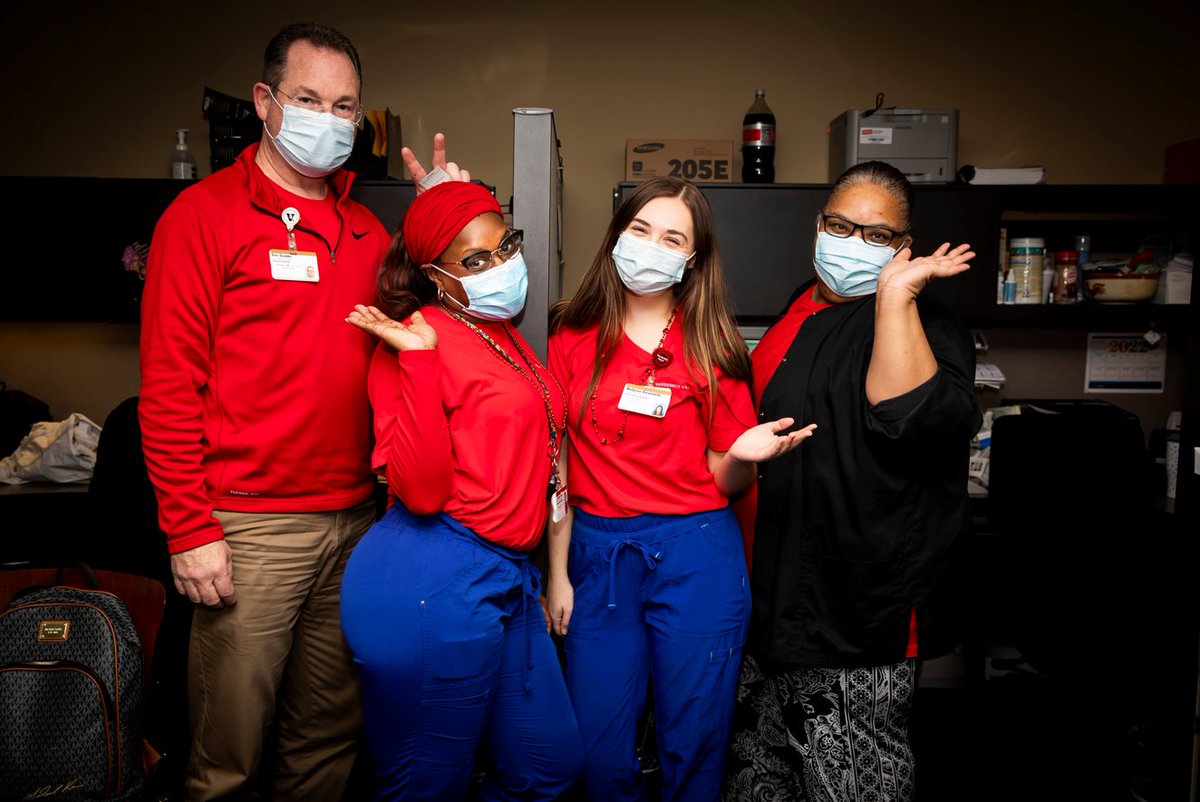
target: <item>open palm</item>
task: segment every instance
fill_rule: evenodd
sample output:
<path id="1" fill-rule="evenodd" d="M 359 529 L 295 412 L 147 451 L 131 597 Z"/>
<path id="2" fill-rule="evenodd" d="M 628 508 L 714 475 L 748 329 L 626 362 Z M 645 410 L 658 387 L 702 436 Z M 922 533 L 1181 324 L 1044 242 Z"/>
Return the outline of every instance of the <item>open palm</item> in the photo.
<path id="1" fill-rule="evenodd" d="M 751 428 L 742 433 L 730 448 L 728 454 L 741 462 L 756 463 L 771 460 L 794 449 L 805 439 L 811 436 L 817 424 L 812 424 L 785 435 L 778 434 L 795 424 L 794 418 L 785 417 L 774 421 L 765 423 Z"/>
<path id="2" fill-rule="evenodd" d="M 902 248 L 896 255 L 881 271 L 877 291 L 880 296 L 898 296 L 911 299 L 916 297 L 931 280 L 956 275 L 969 269 L 969 262 L 975 255 L 965 243 L 951 249 L 948 242 L 942 244 L 934 253 L 928 256 L 913 258 L 911 248 Z"/>
<path id="3" fill-rule="evenodd" d="M 354 309 L 346 318 L 348 322 L 378 337 L 397 351 L 416 350 L 431 350 L 437 347 L 438 340 L 436 330 L 426 322 L 420 312 L 414 312 L 406 325 L 391 318 L 374 306 L 356 305 Z"/>

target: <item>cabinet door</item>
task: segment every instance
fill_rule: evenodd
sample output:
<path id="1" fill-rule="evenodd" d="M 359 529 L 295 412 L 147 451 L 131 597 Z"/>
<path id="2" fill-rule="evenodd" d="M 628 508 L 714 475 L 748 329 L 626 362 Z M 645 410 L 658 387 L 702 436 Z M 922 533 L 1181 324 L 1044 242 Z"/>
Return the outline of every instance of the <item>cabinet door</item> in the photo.
<path id="1" fill-rule="evenodd" d="M 735 312 L 741 325 L 767 324 L 779 314 L 794 290 L 813 277 L 812 255 L 816 218 L 828 195 L 830 185 L 783 184 L 761 185 L 735 184 L 699 185 L 711 205 Z M 911 221 L 916 256 L 928 254 L 944 241 L 970 243 L 977 254 L 969 271 L 953 278 L 933 283 L 926 291 L 948 303 L 961 317 L 979 318 L 994 312 L 999 248 L 999 207 L 996 193 L 974 186 L 940 186 L 918 187 Z M 618 204 L 638 185 L 632 182 L 622 182 L 614 195 Z"/>
<path id="2" fill-rule="evenodd" d="M 996 193 L 979 187 L 948 185 L 916 188 L 916 197 L 911 216 L 914 256 L 927 255 L 944 242 L 950 242 L 952 247 L 965 242 L 971 245 L 976 254 L 968 271 L 952 278 L 932 282 L 925 291 L 946 303 L 964 319 L 978 319 L 994 314 L 999 263 L 999 203 Z"/>

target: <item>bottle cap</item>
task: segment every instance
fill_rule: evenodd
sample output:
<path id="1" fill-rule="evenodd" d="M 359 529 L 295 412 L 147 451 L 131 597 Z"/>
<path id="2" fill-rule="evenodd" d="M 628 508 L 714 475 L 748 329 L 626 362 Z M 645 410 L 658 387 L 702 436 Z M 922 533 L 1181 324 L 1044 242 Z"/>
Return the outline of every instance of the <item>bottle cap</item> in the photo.
<path id="1" fill-rule="evenodd" d="M 1055 252 L 1055 260 L 1058 262 L 1070 262 L 1078 260 L 1078 252 L 1073 250 L 1061 250 Z"/>

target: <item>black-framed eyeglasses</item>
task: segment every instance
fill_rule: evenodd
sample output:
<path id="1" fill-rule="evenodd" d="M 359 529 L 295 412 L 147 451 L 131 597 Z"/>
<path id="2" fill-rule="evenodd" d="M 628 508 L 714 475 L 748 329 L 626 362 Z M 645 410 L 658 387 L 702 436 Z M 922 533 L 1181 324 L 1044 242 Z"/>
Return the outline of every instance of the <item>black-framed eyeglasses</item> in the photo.
<path id="1" fill-rule="evenodd" d="M 856 230 L 861 232 L 861 238 L 867 244 L 879 247 L 889 247 L 897 240 L 909 234 L 909 229 L 898 231 L 884 226 L 859 224 L 836 215 L 821 213 L 818 216 L 818 224 L 826 233 L 838 238 L 847 238 L 853 235 Z"/>
<path id="2" fill-rule="evenodd" d="M 505 236 L 497 248 L 491 251 L 483 250 L 472 253 L 462 259 L 452 262 L 472 273 L 479 273 L 505 262 L 514 257 L 521 249 L 523 242 L 523 229 L 508 229 Z"/>
<path id="3" fill-rule="evenodd" d="M 330 106 L 315 98 L 304 95 L 291 95 L 285 92 L 278 87 L 272 87 L 273 91 L 287 98 L 294 106 L 318 113 L 331 113 L 335 116 L 353 123 L 356 127 L 362 124 L 365 113 L 361 105 L 343 102 L 335 103 Z"/>

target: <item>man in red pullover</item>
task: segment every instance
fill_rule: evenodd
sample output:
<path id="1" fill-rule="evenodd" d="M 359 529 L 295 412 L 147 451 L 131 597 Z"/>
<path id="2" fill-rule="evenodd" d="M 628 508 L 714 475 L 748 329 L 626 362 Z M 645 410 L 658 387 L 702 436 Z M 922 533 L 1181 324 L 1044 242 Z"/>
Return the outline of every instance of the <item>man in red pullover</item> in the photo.
<path id="1" fill-rule="evenodd" d="M 362 118 L 360 61 L 347 37 L 325 26 L 303 23 L 283 27 L 265 48 L 263 78 L 252 89 L 264 136 L 231 166 L 184 190 L 159 220 L 152 240 L 142 307 L 140 415 L 144 449 L 168 543 L 176 588 L 195 604 L 189 652 L 188 689 L 192 744 L 186 779 L 190 800 L 253 796 L 259 790 L 276 799 L 340 800 L 352 768 L 360 726 L 358 689 L 339 625 L 339 588 L 344 564 L 355 543 L 373 521 L 372 424 L 365 379 L 375 342 L 344 319 L 355 304 L 375 302 L 375 275 L 391 236 L 371 212 L 348 196 L 354 175 L 342 169 Z M 259 766 L 272 723 L 277 733 L 270 787 L 257 787 Z M 459 179 L 457 167 L 444 161 L 444 139 L 435 136 L 435 164 Z M 426 174 L 407 149 L 404 161 L 419 182 Z"/>

